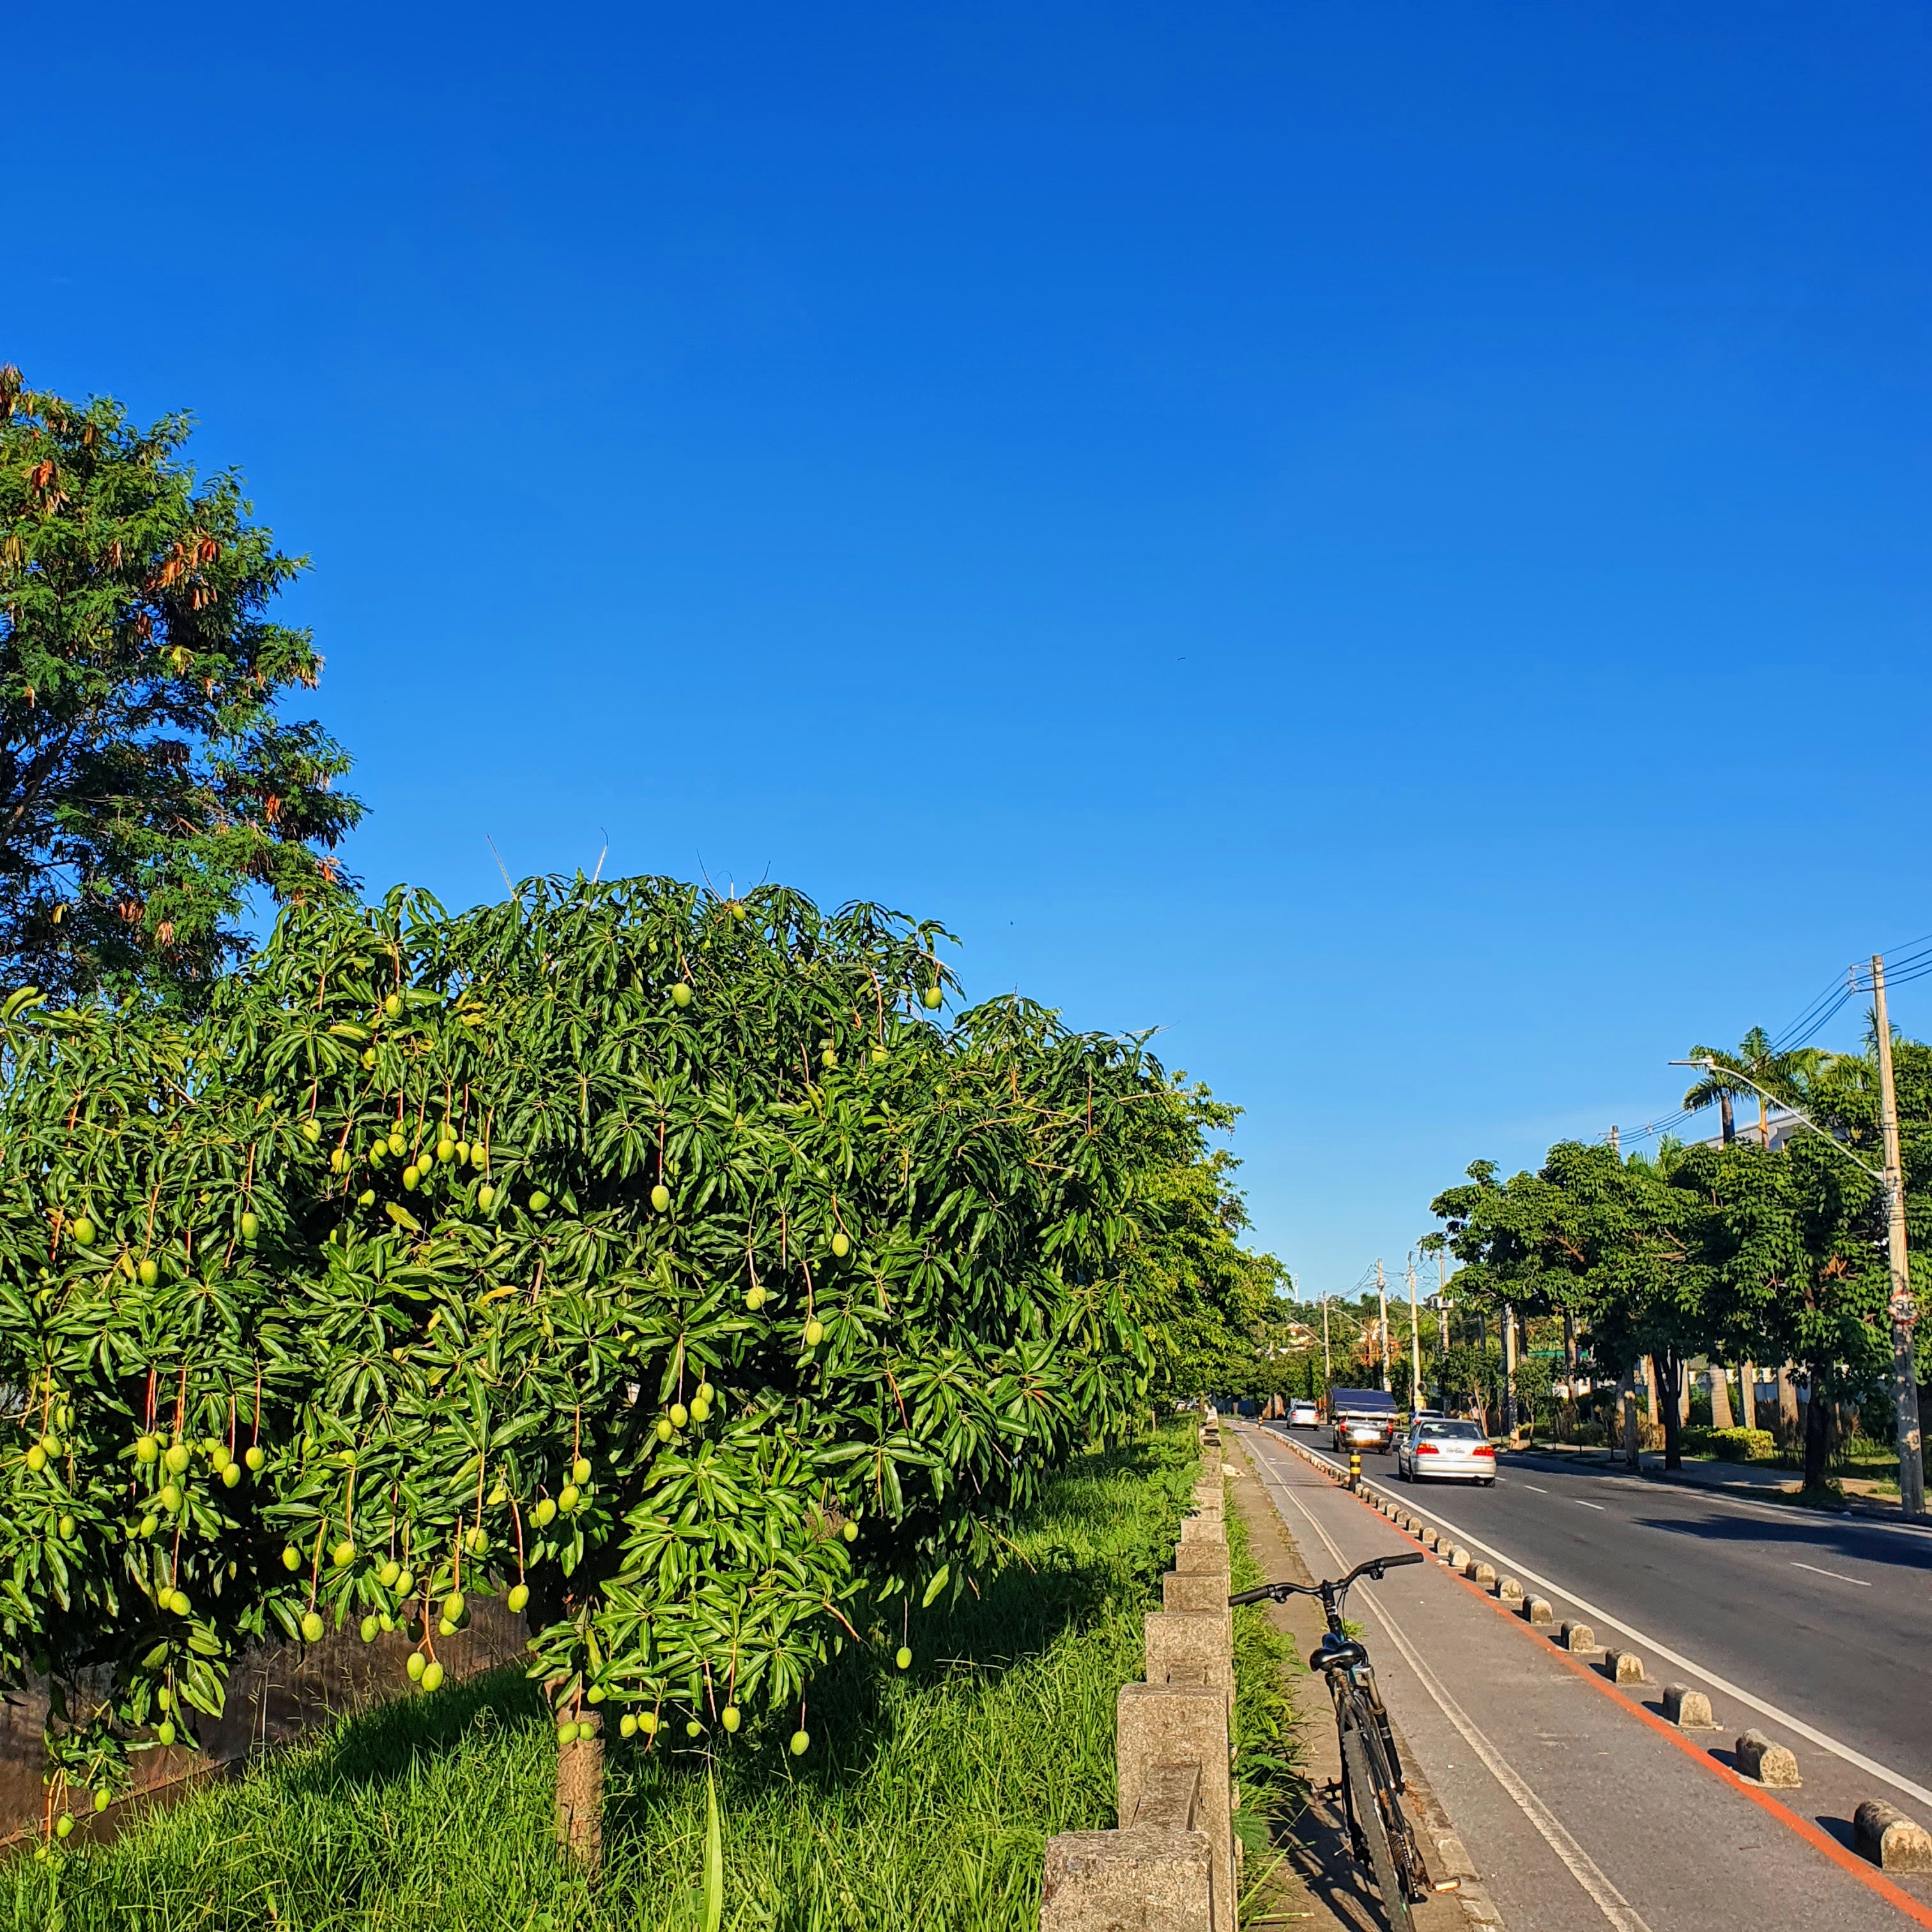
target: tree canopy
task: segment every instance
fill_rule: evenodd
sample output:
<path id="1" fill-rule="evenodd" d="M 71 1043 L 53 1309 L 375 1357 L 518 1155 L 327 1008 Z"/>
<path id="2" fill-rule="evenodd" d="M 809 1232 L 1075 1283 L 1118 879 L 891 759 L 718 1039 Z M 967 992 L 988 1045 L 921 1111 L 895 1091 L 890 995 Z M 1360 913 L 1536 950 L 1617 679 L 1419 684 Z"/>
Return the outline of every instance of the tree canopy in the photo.
<path id="1" fill-rule="evenodd" d="M 79 404 L 26 388 L 12 367 L 0 369 L 0 947 L 20 978 L 66 999 L 98 990 L 117 1000 L 139 992 L 194 1008 L 206 1000 L 220 967 L 248 949 L 242 920 L 252 891 L 283 903 L 315 897 L 342 883 L 332 850 L 362 814 L 359 802 L 337 787 L 350 760 L 319 724 L 281 716 L 284 694 L 316 685 L 322 664 L 309 632 L 272 621 L 268 608 L 304 563 L 278 550 L 230 470 L 199 478 L 182 458 L 191 422 L 178 414 L 142 430 L 107 398 Z"/>

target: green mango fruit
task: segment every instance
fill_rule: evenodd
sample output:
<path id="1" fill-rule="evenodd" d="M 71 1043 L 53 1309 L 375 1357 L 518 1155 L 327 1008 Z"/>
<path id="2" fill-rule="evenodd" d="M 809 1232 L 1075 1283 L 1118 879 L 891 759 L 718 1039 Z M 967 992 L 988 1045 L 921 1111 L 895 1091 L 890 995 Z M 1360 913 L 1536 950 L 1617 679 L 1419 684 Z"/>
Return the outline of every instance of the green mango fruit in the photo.
<path id="1" fill-rule="evenodd" d="M 667 1211 L 670 1204 L 671 1198 L 669 1189 L 661 1182 L 653 1186 L 650 1196 L 650 1203 L 654 1210 L 661 1213 Z"/>
<path id="2" fill-rule="evenodd" d="M 300 1621 L 301 1634 L 305 1641 L 312 1644 L 320 1641 L 324 1634 L 324 1621 L 320 1613 L 312 1610 L 304 1614 Z"/>
<path id="3" fill-rule="evenodd" d="M 159 1269 L 157 1264 L 152 1258 L 145 1258 L 138 1264 L 137 1274 L 141 1286 L 146 1288 L 152 1288 L 158 1282 Z"/>
<path id="4" fill-rule="evenodd" d="M 440 1688 L 444 1680 L 444 1669 L 440 1662 L 430 1661 L 424 1670 L 421 1679 L 422 1687 L 425 1691 L 434 1691 Z"/>
<path id="5" fill-rule="evenodd" d="M 895 1660 L 898 1669 L 903 1672 L 909 1669 L 914 1660 L 913 1653 L 910 1648 L 902 1646 L 896 1653 Z"/>
<path id="6" fill-rule="evenodd" d="M 793 1733 L 789 1742 L 789 1750 L 794 1756 L 802 1756 L 808 1749 L 810 1742 L 808 1733 L 801 1728 Z"/>

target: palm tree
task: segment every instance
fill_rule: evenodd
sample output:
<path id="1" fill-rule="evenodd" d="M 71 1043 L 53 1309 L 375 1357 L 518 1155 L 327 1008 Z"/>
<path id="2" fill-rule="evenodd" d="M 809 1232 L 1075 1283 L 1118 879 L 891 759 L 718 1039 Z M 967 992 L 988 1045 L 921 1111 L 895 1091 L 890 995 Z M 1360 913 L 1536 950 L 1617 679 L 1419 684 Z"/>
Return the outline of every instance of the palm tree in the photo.
<path id="1" fill-rule="evenodd" d="M 1712 1063 L 1704 1076 L 1687 1091 L 1681 1104 L 1687 1109 L 1699 1110 L 1715 1101 L 1720 1107 L 1722 1144 L 1728 1148 L 1735 1142 L 1736 1135 L 1732 1096 L 1756 1093 L 1760 1145 L 1768 1145 L 1768 1126 L 1766 1097 L 1752 1083 L 1774 1083 L 1786 1075 L 1786 1069 L 1773 1051 L 1770 1038 L 1762 1028 L 1754 1026 L 1746 1034 L 1735 1052 L 1700 1046 L 1693 1048 L 1691 1058 Z"/>

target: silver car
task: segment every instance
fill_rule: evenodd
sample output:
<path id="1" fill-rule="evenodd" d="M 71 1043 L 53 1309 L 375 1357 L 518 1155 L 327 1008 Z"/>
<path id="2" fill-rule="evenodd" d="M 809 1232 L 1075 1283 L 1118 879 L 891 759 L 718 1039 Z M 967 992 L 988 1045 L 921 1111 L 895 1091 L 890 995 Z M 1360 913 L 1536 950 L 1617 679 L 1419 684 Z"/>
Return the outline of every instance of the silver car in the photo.
<path id="1" fill-rule="evenodd" d="M 1495 1451 L 1478 1424 L 1472 1421 L 1418 1417 L 1412 1424 L 1397 1449 L 1398 1473 L 1406 1480 L 1444 1479 L 1493 1484 L 1496 1474 Z"/>
<path id="2" fill-rule="evenodd" d="M 1287 1419 L 1288 1426 L 1312 1429 L 1318 1426 L 1319 1418 L 1317 1406 L 1312 1400 L 1297 1398 L 1290 1403 Z"/>

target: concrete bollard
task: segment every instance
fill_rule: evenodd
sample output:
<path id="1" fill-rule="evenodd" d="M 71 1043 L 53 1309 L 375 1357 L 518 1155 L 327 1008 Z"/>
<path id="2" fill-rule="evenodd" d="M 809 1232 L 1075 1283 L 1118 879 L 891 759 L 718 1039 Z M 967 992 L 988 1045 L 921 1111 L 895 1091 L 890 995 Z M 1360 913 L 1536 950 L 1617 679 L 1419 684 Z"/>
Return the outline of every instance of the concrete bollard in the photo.
<path id="1" fill-rule="evenodd" d="M 1565 1621 L 1560 1628 L 1559 1640 L 1563 1647 L 1573 1654 L 1594 1654 L 1598 1648 L 1592 1627 L 1580 1622 Z"/>
<path id="2" fill-rule="evenodd" d="M 1493 1566 L 1484 1560 L 1477 1559 L 1464 1564 L 1463 1574 L 1486 1588 L 1496 1582 L 1496 1576 Z"/>
<path id="3" fill-rule="evenodd" d="M 1200 1515 L 1183 1517 L 1180 1526 L 1180 1545 L 1209 1544 L 1226 1548 L 1226 1534 L 1224 1520 L 1217 1514 L 1212 1516 Z"/>
<path id="4" fill-rule="evenodd" d="M 1214 1912 L 1211 1854 L 1207 1834 L 1198 1829 L 1183 1832 L 1134 1826 L 1120 1831 L 1066 1833 L 1047 1840 L 1041 1898 L 1040 1932 L 1118 1932 L 1118 1928 L 1159 1927 L 1165 1932 L 1217 1932 Z"/>
<path id="5" fill-rule="evenodd" d="M 1520 1607 L 1520 1613 L 1532 1626 L 1547 1626 L 1554 1621 L 1552 1607 L 1546 1600 L 1533 1597 L 1525 1599 Z"/>
<path id="6" fill-rule="evenodd" d="M 1222 1689 L 1231 1699 L 1234 1693 L 1230 1617 L 1226 1614 L 1162 1612 L 1147 1613 L 1144 1618 L 1145 1679 L 1149 1684 L 1204 1684 Z"/>
<path id="7" fill-rule="evenodd" d="M 1232 1610 L 1227 1601 L 1231 1587 L 1227 1570 L 1192 1574 L 1169 1571 L 1162 1576 L 1163 1610 L 1170 1613 L 1216 1615 L 1225 1622 L 1232 1632 Z"/>
<path id="8" fill-rule="evenodd" d="M 1859 1853 L 1886 1871 L 1917 1872 L 1932 1871 L 1932 1834 L 1892 1806 L 1880 1801 L 1868 1800 L 1858 1804 L 1854 1815 L 1854 1846 Z"/>
<path id="9" fill-rule="evenodd" d="M 1421 1539 L 1426 1547 L 1432 1550 L 1437 1549 L 1441 1540 L 1438 1532 L 1432 1528 L 1425 1528 L 1421 1533 Z"/>
<path id="10" fill-rule="evenodd" d="M 1641 1684 L 1646 1681 L 1643 1660 L 1638 1654 L 1627 1650 L 1610 1649 L 1605 1652 L 1604 1668 L 1613 1682 L 1618 1684 Z"/>
<path id="11" fill-rule="evenodd" d="M 1663 1712 L 1666 1720 L 1682 1730 L 1706 1730 L 1714 1728 L 1708 1695 L 1700 1690 L 1680 1684 L 1666 1685 L 1663 1694 Z"/>
<path id="12" fill-rule="evenodd" d="M 1234 1932 L 1235 1893 L 1232 1862 L 1232 1788 L 1228 1770 L 1228 1710 L 1226 1694 L 1212 1687 L 1160 1686 L 1130 1683 L 1120 1688 L 1117 1706 L 1118 1815 L 1132 1824 L 1153 1768 L 1190 1762 L 1200 1768 L 1201 1784 L 1195 1824 L 1208 1839 L 1211 1865 L 1213 1914 L 1216 1932 Z M 1142 1923 L 1157 1926 L 1158 1919 L 1143 1918 Z"/>
<path id="13" fill-rule="evenodd" d="M 1504 1576 L 1496 1582 L 1495 1593 L 1499 1600 L 1510 1605 L 1520 1604 L 1523 1598 L 1524 1592 L 1522 1585 L 1514 1577 Z"/>
<path id="14" fill-rule="evenodd" d="M 1194 1575 L 1218 1574 L 1223 1580 L 1223 1596 L 1227 1594 L 1226 1579 L 1231 1566 L 1228 1549 L 1224 1534 L 1214 1540 L 1183 1540 L 1174 1550 L 1174 1570 L 1180 1574 Z"/>
<path id="15" fill-rule="evenodd" d="M 1466 1570 L 1472 1562 L 1471 1553 L 1458 1546 L 1450 1548 L 1445 1546 L 1444 1555 L 1450 1567 L 1460 1572 Z"/>
<path id="16" fill-rule="evenodd" d="M 1736 1741 L 1736 1768 L 1740 1774 L 1769 1787 L 1795 1789 L 1802 1786 L 1795 1754 L 1788 1748 L 1774 1743 L 1756 1730 L 1748 1730 Z"/>

